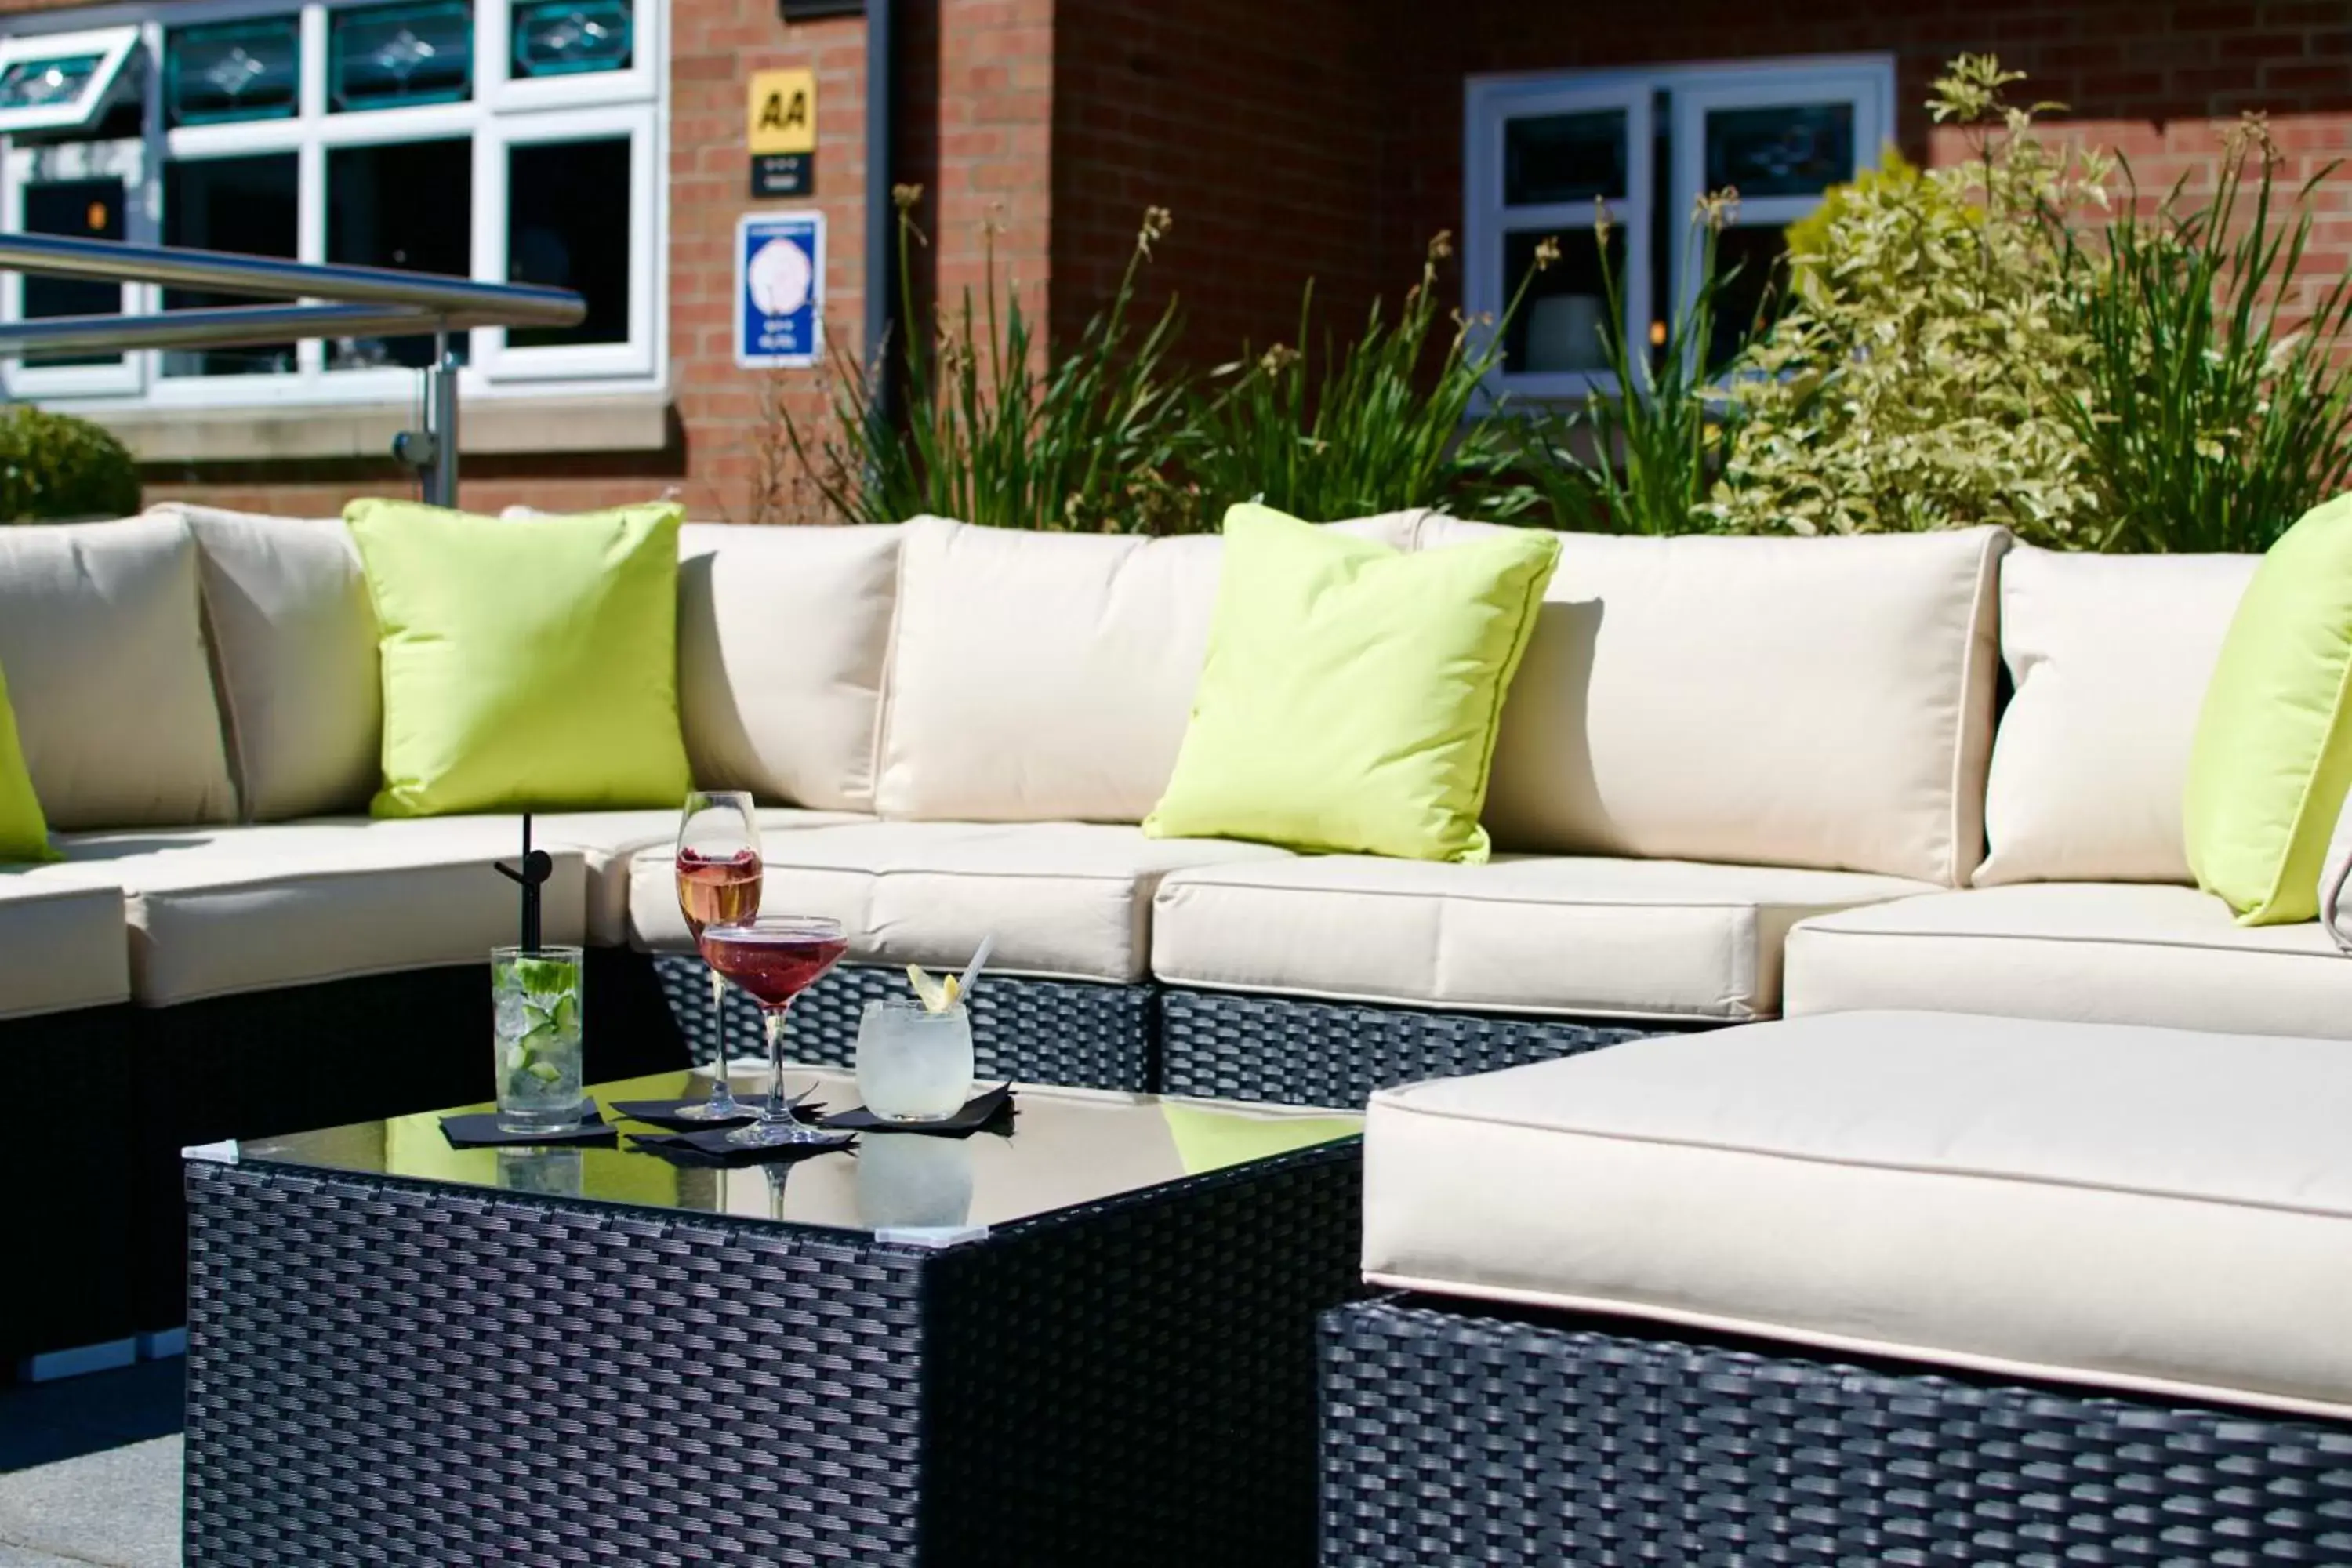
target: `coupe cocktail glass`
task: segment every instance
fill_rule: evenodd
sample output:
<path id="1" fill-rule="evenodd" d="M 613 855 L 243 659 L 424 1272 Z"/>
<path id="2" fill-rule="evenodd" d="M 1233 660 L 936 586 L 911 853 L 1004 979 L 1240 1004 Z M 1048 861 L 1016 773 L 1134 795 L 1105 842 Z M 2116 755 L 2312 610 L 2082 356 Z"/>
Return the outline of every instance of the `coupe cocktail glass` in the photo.
<path id="1" fill-rule="evenodd" d="M 821 917 L 762 916 L 744 923 L 707 926 L 700 934 L 701 950 L 711 968 L 750 994 L 761 1008 L 770 1051 L 771 1077 L 769 1094 L 758 1121 L 730 1132 L 728 1142 L 754 1147 L 834 1141 L 835 1136 L 797 1121 L 782 1087 L 784 1026 L 791 1002 L 843 958 L 848 943 L 840 922 Z"/>
<path id="2" fill-rule="evenodd" d="M 764 875 L 753 798 L 746 792 L 694 792 L 688 796 L 682 813 L 675 865 L 678 901 L 690 933 L 698 943 L 707 926 L 747 921 L 758 913 Z M 711 1098 L 702 1105 L 679 1108 L 678 1116 L 688 1120 L 728 1121 L 742 1116 L 728 1080 L 723 1003 L 725 980 L 714 965 L 710 976 L 716 1051 Z"/>

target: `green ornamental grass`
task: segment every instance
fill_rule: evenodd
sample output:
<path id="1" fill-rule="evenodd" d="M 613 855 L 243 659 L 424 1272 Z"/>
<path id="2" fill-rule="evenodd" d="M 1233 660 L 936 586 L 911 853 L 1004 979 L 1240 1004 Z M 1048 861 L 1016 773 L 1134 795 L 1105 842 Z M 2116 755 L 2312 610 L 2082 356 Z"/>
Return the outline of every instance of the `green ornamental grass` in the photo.
<path id="1" fill-rule="evenodd" d="M 2151 218 L 2138 215 L 2136 182 L 2111 226 L 2074 244 L 2069 261 L 2081 331 L 2088 344 L 2085 384 L 2068 409 L 2097 489 L 2101 549 L 2261 552 L 2298 518 L 2352 482 L 2352 382 L 2344 372 L 2347 326 L 2352 326 L 2352 276 L 2337 268 L 2298 299 L 2314 226 L 2314 193 L 2338 167 L 2330 163 L 2293 195 L 2290 216 L 2273 181 L 2279 154 L 2263 121 L 2251 115 L 2229 135 L 2212 198 L 2192 208 L 2176 184 Z"/>

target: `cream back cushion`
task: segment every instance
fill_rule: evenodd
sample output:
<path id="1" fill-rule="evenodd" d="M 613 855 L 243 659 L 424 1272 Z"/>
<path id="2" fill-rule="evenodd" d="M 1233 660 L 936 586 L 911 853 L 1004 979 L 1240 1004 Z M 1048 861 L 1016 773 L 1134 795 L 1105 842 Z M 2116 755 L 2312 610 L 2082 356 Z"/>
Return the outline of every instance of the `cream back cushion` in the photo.
<path id="1" fill-rule="evenodd" d="M 2009 535 L 1989 528 L 1934 534 L 1825 539 L 1567 535 L 1536 634 L 1506 703 L 1486 816 L 1497 849 L 1854 869 L 1958 886 L 1982 858 L 1982 786 L 1993 719 L 1995 569 Z M 1434 518 L 1420 532 L 1424 551 L 1492 527 Z"/>
<path id="2" fill-rule="evenodd" d="M 196 546 L 185 523 L 176 516 L 149 515 L 121 521 L 0 528 L 0 660 L 34 785 L 50 827 L 58 829 L 203 824 L 231 821 L 236 806 L 200 620 Z"/>
<path id="3" fill-rule="evenodd" d="M 1212 535 L 1150 538 L 997 530 L 927 518 L 908 523 L 877 810 L 885 816 L 944 820 L 1140 822 L 1163 793 L 1186 729 L 1213 612 L 1223 542 Z M 1420 513 L 1396 513 L 1335 525 L 1409 549 Z"/>
<path id="4" fill-rule="evenodd" d="M 2002 563 L 2000 640 L 2014 689 L 1995 739 L 1987 800 L 1988 858 L 1974 879 L 1983 885 L 2039 880 L 2191 882 L 2184 849 L 2183 803 L 2191 740 L 2220 647 L 2261 557 L 2253 555 L 2088 555 L 2020 547 Z"/>
<path id="5" fill-rule="evenodd" d="M 357 551 L 340 519 L 300 520 L 177 504 L 156 510 L 183 517 L 196 541 L 206 626 L 210 632 L 232 763 L 245 820 L 263 822 L 366 811 L 381 775 L 382 702 L 378 628 Z"/>
<path id="6" fill-rule="evenodd" d="M 873 803 L 877 748 L 903 531 L 900 527 L 759 527 L 691 523 L 680 531 L 678 676 L 682 727 L 696 781 L 705 788 L 749 789 L 765 802 L 840 810 L 870 810 Z"/>

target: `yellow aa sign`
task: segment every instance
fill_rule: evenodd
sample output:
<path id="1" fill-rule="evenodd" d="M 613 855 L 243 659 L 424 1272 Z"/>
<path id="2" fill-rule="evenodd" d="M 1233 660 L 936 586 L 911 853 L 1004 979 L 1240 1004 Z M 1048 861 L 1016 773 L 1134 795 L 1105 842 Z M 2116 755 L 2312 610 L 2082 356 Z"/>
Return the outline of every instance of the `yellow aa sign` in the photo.
<path id="1" fill-rule="evenodd" d="M 751 79 L 747 131 L 748 151 L 754 154 L 807 153 L 814 151 L 816 89 L 814 71 L 805 68 L 758 71 Z"/>

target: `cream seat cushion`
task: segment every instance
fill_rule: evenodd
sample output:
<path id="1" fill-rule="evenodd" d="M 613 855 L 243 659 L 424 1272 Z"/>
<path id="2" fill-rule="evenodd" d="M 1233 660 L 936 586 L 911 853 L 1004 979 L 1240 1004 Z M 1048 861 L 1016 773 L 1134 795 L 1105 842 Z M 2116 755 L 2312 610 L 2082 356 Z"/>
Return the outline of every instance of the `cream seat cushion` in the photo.
<path id="1" fill-rule="evenodd" d="M 679 531 L 678 679 L 681 725 L 695 778 L 704 789 L 748 789 L 763 800 L 830 810 L 870 811 L 874 795 L 881 708 L 904 531 L 899 526 L 761 527 L 690 524 Z"/>
<path id="2" fill-rule="evenodd" d="M 2352 1162 L 2345 1159 L 2345 1128 L 2352 1123 L 2352 1054 L 2340 1042 L 1895 1012 L 1811 1018 L 1633 1042 L 1580 1058 L 1385 1090 L 1372 1097 L 1367 1125 L 1364 1273 L 1380 1285 L 1609 1312 L 2025 1375 L 2352 1416 L 2352 1344 L 2343 1304 L 2352 1298 Z"/>
<path id="3" fill-rule="evenodd" d="M 124 900 L 121 889 L 82 868 L 66 866 L 0 867 L 0 1019 L 121 1003 L 131 996 Z"/>
<path id="4" fill-rule="evenodd" d="M 929 820 L 1139 823 L 1151 811 L 1171 775 L 1204 658 L 1216 595 L 1223 541 L 1206 535 L 1151 539 L 980 528 L 933 518 L 908 523 L 876 811 L 885 817 Z M 1423 513 L 1399 513 L 1332 525 L 1403 549 Z"/>
<path id="5" fill-rule="evenodd" d="M 356 547 L 340 518 L 300 520 L 173 503 L 155 511 L 184 520 L 196 542 L 204 603 L 244 821 L 278 821 L 332 813 L 365 813 L 381 777 L 382 700 L 378 626 Z"/>
<path id="6" fill-rule="evenodd" d="M 2042 883 L 1938 894 L 1810 919 L 1790 932 L 1786 957 L 1788 1015 L 1893 1007 L 2255 1033 L 2352 1037 L 2352 966 L 2318 922 L 2249 928 L 2238 926 L 2221 900 L 2189 888 L 2128 884 Z"/>
<path id="7" fill-rule="evenodd" d="M 1498 849 L 1849 869 L 1962 886 L 1983 855 L 1983 786 L 1994 721 L 1996 569 L 2009 535 L 1990 528 L 1934 533 L 1827 539 L 1563 535 L 1560 558 L 1502 717 L 1485 819 Z M 1418 531 L 1423 550 L 1486 532 L 1494 526 L 1432 517 Z"/>
<path id="8" fill-rule="evenodd" d="M 1162 881 L 1152 916 L 1153 972 L 1164 984 L 1460 1009 L 1659 1019 L 1749 1019 L 1779 1011 L 1781 939 L 1791 923 L 1809 914 L 1921 892 L 1925 883 L 1861 874 L 1667 861 L 1500 856 L 1480 867 L 1335 855 L 1179 870 Z"/>
<path id="9" fill-rule="evenodd" d="M 500 816 L 388 821 L 338 819 L 289 824 L 62 836 L 58 842 L 69 864 L 114 881 L 126 894 L 132 994 L 142 1005 L 163 1005 L 233 994 L 448 964 L 487 963 L 489 948 L 516 941 L 519 902 L 513 884 L 493 868 L 520 847 L 516 818 Z M 544 892 L 544 940 L 577 943 L 584 937 L 585 870 L 579 850 L 554 849 L 554 873 Z"/>
<path id="10" fill-rule="evenodd" d="M 573 849 L 582 853 L 586 879 L 586 940 L 593 945 L 619 947 L 629 943 L 628 915 L 632 864 L 639 853 L 653 847 L 674 848 L 679 824 L 678 811 L 652 809 L 550 814 L 534 817 L 534 842 L 542 847 Z M 836 825 L 864 820 L 854 813 L 812 811 L 791 807 L 760 807 L 756 816 L 762 837 L 806 826 Z M 509 816 L 507 820 L 520 847 L 520 820 Z"/>
<path id="11" fill-rule="evenodd" d="M 2037 880 L 2192 882 L 2184 849 L 2183 805 L 2191 740 L 2222 640 L 2260 558 L 2253 555 L 2099 555 L 2018 547 L 2002 561 L 2000 641 L 2016 692 L 2001 716 L 1991 755 L 1985 812 L 1990 853 L 1973 879 L 1979 886 Z"/>
<path id="12" fill-rule="evenodd" d="M 1185 867 L 1286 858 L 1287 851 L 1227 840 L 1149 840 L 1134 826 L 1072 823 L 995 824 L 880 822 L 791 832 L 765 843 L 762 911 L 831 916 L 849 931 L 851 962 L 961 967 L 987 933 L 996 938 L 990 968 L 1010 973 L 1122 984 L 1140 982 L 1147 975 L 1148 924 L 1153 891 L 1167 873 Z M 630 902 L 631 941 L 642 950 L 690 951 L 667 848 L 642 852 L 635 865 Z"/>
<path id="13" fill-rule="evenodd" d="M 0 528 L 0 658 L 30 774 L 51 829 L 230 821 L 236 805 L 201 625 L 196 545 L 185 523 L 174 516 L 150 515 L 112 522 Z"/>

